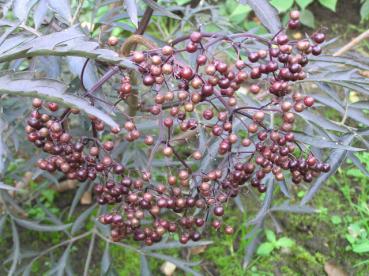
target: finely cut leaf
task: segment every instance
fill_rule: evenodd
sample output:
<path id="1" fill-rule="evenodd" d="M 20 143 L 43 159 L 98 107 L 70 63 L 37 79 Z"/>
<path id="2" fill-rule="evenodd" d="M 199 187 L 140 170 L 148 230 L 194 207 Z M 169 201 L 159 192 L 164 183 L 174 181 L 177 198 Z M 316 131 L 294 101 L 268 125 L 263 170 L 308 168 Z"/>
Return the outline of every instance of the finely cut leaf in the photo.
<path id="1" fill-rule="evenodd" d="M 190 273 L 196 276 L 201 276 L 201 273 L 190 268 L 190 266 L 195 266 L 199 264 L 201 262 L 192 263 L 186 262 L 181 260 L 167 255 L 156 253 L 145 253 L 146 256 L 154 257 L 155 258 L 170 262 L 174 264 L 178 267 L 182 269 L 184 271 L 188 273 Z"/>
<path id="2" fill-rule="evenodd" d="M 110 245 L 111 244 L 107 243 L 106 244 L 103 255 L 101 261 L 101 267 L 102 275 L 105 275 L 106 271 L 107 273 L 111 265 L 110 249 Z"/>
<path id="3" fill-rule="evenodd" d="M 63 231 L 69 228 L 72 224 L 58 225 L 50 225 L 38 224 L 38 223 L 33 221 L 20 219 L 18 218 L 14 218 L 14 221 L 19 225 L 25 228 L 32 230 L 43 232 L 50 232 Z"/>
<path id="4" fill-rule="evenodd" d="M 260 237 L 262 233 L 262 223 L 260 223 L 256 225 L 256 226 L 251 232 L 249 235 L 252 239 L 249 243 L 246 249 L 246 253 L 243 260 L 243 268 L 246 269 L 250 263 L 260 241 Z"/>
<path id="5" fill-rule="evenodd" d="M 5 119 L 4 121 L 1 115 L 0 118 L 0 176 L 2 176 L 4 171 L 5 165 L 6 155 L 7 157 L 6 151 L 6 147 L 7 149 L 5 142 L 3 138 L 3 135 L 7 126 Z M 1 182 L 0 181 L 0 186 L 1 184 L 6 185 Z M 1 190 L 1 185 L 0 188 Z"/>
<path id="6" fill-rule="evenodd" d="M 33 15 L 33 19 L 35 24 L 36 29 L 40 29 L 39 28 L 41 25 L 46 16 L 48 9 L 47 0 L 40 0 L 38 3 Z"/>
<path id="7" fill-rule="evenodd" d="M 21 190 L 12 186 L 5 184 L 2 182 L 0 182 L 0 189 L 11 191 L 21 191 Z"/>
<path id="8" fill-rule="evenodd" d="M 86 221 L 90 215 L 95 209 L 97 205 L 96 203 L 95 203 L 87 209 L 74 221 L 72 226 L 71 233 L 73 235 L 81 229 L 86 223 Z"/>
<path id="9" fill-rule="evenodd" d="M 70 218 L 72 215 L 74 211 L 80 200 L 80 199 L 85 191 L 86 188 L 90 182 L 88 181 L 81 183 L 78 189 L 75 193 L 73 200 L 70 206 L 70 209 L 68 214 L 68 218 Z"/>
<path id="10" fill-rule="evenodd" d="M 181 20 L 181 18 L 175 14 L 167 10 L 169 9 L 166 8 L 161 6 L 152 0 L 143 0 L 143 2 L 144 2 L 154 10 L 159 12 L 163 15 L 174 19 Z"/>
<path id="11" fill-rule="evenodd" d="M 248 4 L 253 10 L 264 26 L 272 33 L 277 33 L 281 28 L 281 24 L 277 11 L 272 7 L 268 1 L 264 0 L 242 0 L 241 3 L 244 4 Z"/>
<path id="12" fill-rule="evenodd" d="M 14 275 L 15 270 L 20 257 L 20 243 L 18 231 L 13 218 L 11 220 L 12 233 L 13 241 L 13 249 L 12 253 L 13 255 L 12 257 L 13 259 L 11 267 L 8 273 L 8 276 L 10 276 Z"/>
<path id="13" fill-rule="evenodd" d="M 119 56 L 119 54 L 114 51 L 100 48 L 98 43 L 90 40 L 78 27 L 72 27 L 62 31 L 53 33 L 39 37 L 30 37 L 24 38 L 24 35 L 19 39 L 17 35 L 17 45 L 13 42 L 10 48 L 8 45 L 4 50 L 4 45 L 0 45 L 0 62 L 12 61 L 16 59 L 37 56 L 48 56 L 52 55 L 59 56 L 77 56 L 84 57 L 112 64 L 116 64 L 122 67 L 136 68 L 135 67 L 132 62 Z"/>
<path id="14" fill-rule="evenodd" d="M 273 196 L 274 186 L 274 182 L 272 178 L 268 175 L 269 176 L 267 180 L 266 179 L 267 185 L 267 190 L 262 207 L 260 209 L 256 215 L 255 218 L 248 222 L 248 226 L 250 224 L 255 224 L 259 223 L 264 220 L 265 217 L 268 212 L 271 205 L 272 200 Z"/>
<path id="15" fill-rule="evenodd" d="M 269 210 L 275 212 L 273 211 L 279 212 L 277 211 L 287 212 L 307 214 L 310 214 L 316 212 L 316 209 L 313 208 L 309 206 L 303 205 L 305 206 L 297 205 L 289 205 L 288 201 L 286 201 L 280 205 L 276 206 L 274 206 Z"/>
<path id="16" fill-rule="evenodd" d="M 310 136 L 298 133 L 295 133 L 295 136 L 296 140 L 313 146 L 317 148 L 329 148 L 340 149 L 348 151 L 361 151 L 365 150 L 365 149 L 353 147 L 345 144 L 338 141 L 329 141 L 326 137 Z"/>
<path id="17" fill-rule="evenodd" d="M 68 22 L 69 22 L 72 20 L 72 16 L 70 4 L 68 0 L 48 0 L 49 4 L 51 8 Z"/>
<path id="18" fill-rule="evenodd" d="M 140 265 L 141 276 L 151 276 L 151 274 L 148 262 L 146 257 L 144 256 L 146 255 L 141 254 L 140 257 L 140 261 L 141 267 Z"/>
<path id="19" fill-rule="evenodd" d="M 19 96 L 47 98 L 51 101 L 67 104 L 69 106 L 75 107 L 87 113 L 97 117 L 111 127 L 118 127 L 118 124 L 108 115 L 96 108 L 92 106 L 85 100 L 68 94 L 65 94 L 66 88 L 61 82 L 55 80 L 45 79 L 34 79 L 30 73 L 17 73 L 10 75 L 5 75 L 0 78 L 0 93 L 4 93 Z"/>
<path id="20" fill-rule="evenodd" d="M 37 1 L 35 0 L 15 0 L 13 4 L 13 11 L 15 16 L 21 21 L 22 21 L 26 20 L 30 11 L 32 7 Z"/>
<path id="21" fill-rule="evenodd" d="M 346 157 L 347 153 L 347 150 L 343 149 L 335 149 L 331 154 L 329 158 L 326 162 L 330 164 L 331 165 L 331 169 L 328 173 L 324 173 L 319 176 L 311 188 L 303 198 L 301 201 L 301 205 L 304 205 L 310 201 L 316 193 L 331 175 L 333 175 Z M 352 141 L 355 135 L 351 134 L 342 138 L 342 144 L 345 145 L 349 145 Z"/>
<path id="22" fill-rule="evenodd" d="M 137 4 L 135 0 L 126 0 L 124 1 L 125 3 L 127 8 L 127 12 L 130 18 L 132 23 L 137 27 L 138 27 L 138 17 Z"/>
<path id="23" fill-rule="evenodd" d="M 357 158 L 351 151 L 349 154 L 348 152 L 348 157 L 359 170 L 368 177 L 369 177 L 369 172 L 359 159 L 360 158 Z"/>
<path id="24" fill-rule="evenodd" d="M 281 190 L 284 195 L 288 198 L 290 198 L 290 194 L 285 180 L 281 180 L 283 181 L 278 181 L 277 183 Z"/>
<path id="25" fill-rule="evenodd" d="M 213 243 L 213 241 L 209 241 L 203 240 L 205 241 L 198 241 L 196 242 L 190 241 L 186 244 L 181 244 L 181 243 L 177 241 L 167 242 L 163 242 L 155 244 L 151 246 L 145 246 L 140 249 L 143 251 L 150 251 L 166 249 L 181 248 L 188 248 L 202 246 L 209 245 Z"/>

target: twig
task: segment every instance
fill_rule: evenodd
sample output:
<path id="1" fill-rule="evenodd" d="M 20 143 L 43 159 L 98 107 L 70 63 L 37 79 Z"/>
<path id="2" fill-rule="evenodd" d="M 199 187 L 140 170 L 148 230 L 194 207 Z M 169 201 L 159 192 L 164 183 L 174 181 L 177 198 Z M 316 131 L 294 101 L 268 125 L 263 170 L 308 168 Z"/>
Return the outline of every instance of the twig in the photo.
<path id="1" fill-rule="evenodd" d="M 358 44 L 363 40 L 369 37 L 369 28 L 368 30 L 358 36 L 352 40 L 347 44 L 333 54 L 333 56 L 340 56 L 354 47 Z"/>
<path id="2" fill-rule="evenodd" d="M 79 15 L 81 11 L 82 7 L 84 3 L 84 0 L 80 0 L 75 13 L 74 14 L 73 19 L 72 17 L 71 25 L 73 25 L 77 19 L 77 18 Z"/>
<path id="3" fill-rule="evenodd" d="M 114 66 L 106 72 L 98 82 L 92 86 L 90 90 L 88 91 L 83 95 L 84 97 L 92 94 L 100 88 L 106 82 L 113 76 L 117 73 L 119 72 L 119 66 Z"/>
<path id="4" fill-rule="evenodd" d="M 89 246 L 88 253 L 85 264 L 83 276 L 88 276 L 89 274 L 87 273 L 89 273 L 88 269 L 91 261 L 92 255 L 93 250 L 96 238 L 96 233 L 95 226 L 91 237 L 91 241 Z"/>

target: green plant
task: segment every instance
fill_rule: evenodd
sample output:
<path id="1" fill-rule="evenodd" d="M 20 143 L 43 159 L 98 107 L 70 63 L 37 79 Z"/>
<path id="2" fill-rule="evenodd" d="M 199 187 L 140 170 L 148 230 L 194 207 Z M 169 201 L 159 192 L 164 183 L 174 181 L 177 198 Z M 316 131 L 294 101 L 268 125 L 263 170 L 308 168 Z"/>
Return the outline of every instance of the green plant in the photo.
<path id="1" fill-rule="evenodd" d="M 359 59 L 320 56 L 327 35 L 319 31 L 300 41 L 290 40 L 283 30 L 274 9 L 265 1 L 247 1 L 251 7 L 272 35 L 256 35 L 252 33 L 236 33 L 231 29 L 221 32 L 210 33 L 198 27 L 197 16 L 204 16 L 219 30 L 226 26 L 209 7 L 197 9 L 170 6 L 167 2 L 137 1 L 107 1 L 85 6 L 83 0 L 73 4 L 73 12 L 67 1 L 43 1 L 12 1 L 3 6 L 3 34 L 0 45 L 2 75 L 0 79 L 1 103 L 1 168 L 5 166 L 21 146 L 27 165 L 18 172 L 33 170 L 41 182 L 59 183 L 66 178 L 79 181 L 78 187 L 63 212 L 35 212 L 31 219 L 19 215 L 27 203 L 20 190 L 12 186 L 12 169 L 5 173 L 6 184 L 0 183 L 3 212 L 1 220 L 8 231 L 6 241 L 14 246 L 6 252 L 10 256 L 2 268 L 9 274 L 26 273 L 43 259 L 47 265 L 39 273 L 72 273 L 73 268 L 86 275 L 90 273 L 93 257 L 102 255 L 101 274 L 115 271 L 110 256 L 112 243 L 140 256 L 141 274 L 150 274 L 148 257 L 169 261 L 188 273 L 199 274 L 197 265 L 157 251 L 167 249 L 182 249 L 212 243 L 198 240 L 207 234 L 207 229 L 232 235 L 235 229 L 224 224 L 223 215 L 226 208 L 236 205 L 243 210 L 246 196 L 252 192 L 254 201 L 261 207 L 250 224 L 254 225 L 250 234 L 242 267 L 246 267 L 250 262 L 265 220 L 275 212 L 312 212 L 307 205 L 329 177 L 338 169 L 349 153 L 363 150 L 366 146 L 367 122 L 361 109 L 368 104 L 363 100 L 354 104 L 347 101 L 347 89 L 358 91 L 360 97 L 366 93 L 368 81 L 357 72 L 369 67 Z M 23 229 L 39 232 L 57 232 L 64 238 L 28 258 L 23 255 Z M 275 205 L 272 199 L 278 188 L 288 198 L 296 185 L 313 182 L 298 205 L 285 204 Z M 101 205 L 94 204 L 74 215 L 81 195 L 92 191 L 94 185 L 95 198 Z M 86 31 L 74 26 L 84 8 L 91 14 Z M 78 256 L 85 260 L 84 268 L 73 262 L 77 243 L 84 243 L 89 247 Z M 292 33 L 299 25 L 299 12 L 290 13 L 288 32 Z M 54 201 L 54 193 L 40 192 L 40 201 L 50 208 Z M 155 21 L 157 27 L 170 26 L 159 33 L 148 22 L 158 14 L 166 18 Z M 326 109 L 337 109 L 337 116 L 328 121 L 325 115 Z M 31 102 L 16 100 L 13 96 L 39 96 Z M 105 244 L 104 254 L 96 254 L 98 241 Z M 24 117 L 28 117 L 26 124 L 27 142 L 21 129 Z M 283 238 L 272 243 L 275 248 L 289 242 Z M 226 245 L 233 252 L 232 240 L 228 239 Z M 232 12 L 234 18 L 243 16 Z M 266 193 L 259 197 L 254 192 Z M 161 41 L 169 35 L 170 41 Z M 307 65 L 308 57 L 314 61 Z M 7 191 L 15 192 L 14 198 Z M 34 168 L 36 162 L 41 171 Z"/>
<path id="2" fill-rule="evenodd" d="M 258 255 L 263 256 L 270 256 L 273 251 L 278 249 L 285 248 L 292 248 L 295 242 L 292 240 L 286 237 L 282 237 L 277 239 L 276 236 L 273 231 L 266 229 L 265 231 L 266 239 L 268 240 L 260 244 L 256 252 Z"/>
<path id="3" fill-rule="evenodd" d="M 294 6 L 298 6 L 300 8 L 301 12 L 301 23 L 311 28 L 315 28 L 315 19 L 314 14 L 307 7 L 315 1 L 313 0 L 271 0 L 271 4 L 275 7 L 277 8 L 280 13 L 283 13 L 289 10 Z M 314 2 L 317 2 L 322 6 L 334 12 L 336 11 L 337 0 L 317 0 Z"/>

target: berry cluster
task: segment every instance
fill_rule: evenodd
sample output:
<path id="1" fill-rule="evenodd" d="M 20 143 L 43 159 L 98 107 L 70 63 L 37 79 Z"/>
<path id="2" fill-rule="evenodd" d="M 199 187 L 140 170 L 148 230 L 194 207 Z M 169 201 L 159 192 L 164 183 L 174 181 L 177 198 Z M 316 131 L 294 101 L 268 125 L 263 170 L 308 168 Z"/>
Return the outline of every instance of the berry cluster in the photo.
<path id="1" fill-rule="evenodd" d="M 95 180 L 98 173 L 102 174 L 112 173 L 116 175 L 123 175 L 124 167 L 112 159 L 109 153 L 114 147 L 113 142 L 109 141 L 101 144 L 96 138 L 84 137 L 74 138 L 71 134 L 66 131 L 65 120 L 70 114 L 78 114 L 79 110 L 71 108 L 66 110 L 59 117 L 57 114 L 59 109 L 58 104 L 54 103 L 43 104 L 42 100 L 36 98 L 32 101 L 34 109 L 31 113 L 27 121 L 26 131 L 28 135 L 28 140 L 49 155 L 46 159 L 39 159 L 38 164 L 39 168 L 46 171 L 51 172 L 59 171 L 64 174 L 66 178 L 82 182 L 88 180 Z M 95 118 L 90 118 L 95 130 L 104 130 L 104 123 Z M 104 203 L 108 202 L 112 203 L 117 201 L 105 199 Z"/>
<path id="2" fill-rule="evenodd" d="M 225 35 L 196 32 L 172 41 L 169 45 L 144 51 L 133 51 L 128 58 L 137 66 L 136 78 L 141 79 L 145 89 L 136 94 L 138 105 L 133 107 L 141 114 L 134 118 L 124 114 L 127 119 L 122 130 L 112 130 L 117 136 L 124 131 L 124 141 L 149 148 L 146 168 L 127 169 L 110 157 L 115 145 L 112 141 L 100 143 L 98 132 L 104 130 L 103 124 L 95 118 L 91 118 L 93 137 L 72 138 L 64 125 L 69 115 L 77 112 L 70 108 L 57 117 L 57 105 L 51 103 L 46 106 L 52 114 L 41 114 L 44 105 L 36 98 L 33 103 L 34 108 L 26 128 L 29 140 L 49 154 L 49 158 L 39 161 L 40 168 L 52 172 L 59 169 L 68 178 L 81 181 L 99 179 L 94 188 L 99 204 L 116 204 L 116 208 L 98 218 L 101 223 L 111 225 L 112 240 L 117 241 L 130 236 L 149 245 L 159 241 L 168 233 L 177 233 L 181 243 L 200 240 L 205 225 L 210 224 L 215 229 L 230 234 L 234 233 L 232 226 L 222 224 L 221 218 L 226 204 L 250 186 L 255 187 L 261 193 L 267 190 L 266 177 L 274 177 L 276 181 L 283 181 L 288 175 L 296 185 L 302 181 L 310 182 L 321 173 L 330 171 L 329 165 L 317 160 L 311 152 L 295 139 L 293 132 L 296 114 L 314 105 L 314 98 L 292 90 L 292 83 L 306 78 L 308 73 L 304 69 L 308 62 L 308 55 L 320 55 L 325 36 L 321 31 L 298 41 L 290 40 L 283 29 L 270 40 L 248 33 Z M 205 159 L 206 148 L 198 148 L 196 134 L 200 129 L 218 145 L 216 156 L 209 156 L 215 163 Z M 269 102 L 260 106 L 244 106 L 238 104 L 237 93 L 246 86 L 249 93 L 259 97 L 270 98 Z M 136 89 L 127 75 L 123 75 L 118 93 L 120 100 L 126 101 Z M 237 57 L 235 61 L 223 60 L 214 53 L 216 46 L 233 48 Z M 156 119 L 158 125 L 149 130 L 140 130 L 136 123 L 139 116 L 149 116 Z M 153 170 L 153 158 L 179 161 L 181 165 L 173 168 L 165 167 Z M 295 11 L 290 13 L 289 30 L 299 26 L 299 14 Z M 177 146 L 180 135 L 186 136 L 187 151 L 183 152 L 183 146 Z M 250 41 L 265 45 L 265 49 L 254 50 Z M 183 54 L 188 55 L 193 64 L 184 62 Z M 166 176 L 166 181 L 157 182 L 157 175 Z M 195 165 L 189 165 L 188 158 Z M 270 123 L 272 115 L 274 124 Z M 205 161 L 207 166 L 201 166 Z"/>

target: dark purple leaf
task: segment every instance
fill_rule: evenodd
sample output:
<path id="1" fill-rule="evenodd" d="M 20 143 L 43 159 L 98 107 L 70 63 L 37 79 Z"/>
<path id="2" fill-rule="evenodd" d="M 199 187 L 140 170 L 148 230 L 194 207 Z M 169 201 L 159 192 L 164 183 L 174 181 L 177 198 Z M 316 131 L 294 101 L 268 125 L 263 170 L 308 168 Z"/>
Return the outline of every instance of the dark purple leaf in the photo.
<path id="1" fill-rule="evenodd" d="M 8 275 L 14 275 L 15 270 L 20 257 L 20 243 L 18 231 L 13 218 L 11 220 L 12 235 L 13 241 L 12 260 L 13 258 L 12 264 L 8 273 Z"/>
<path id="2" fill-rule="evenodd" d="M 147 259 L 145 256 L 146 255 L 141 254 L 140 257 L 140 262 L 141 266 L 140 267 L 140 271 L 142 276 L 151 276 L 151 273 Z"/>
<path id="3" fill-rule="evenodd" d="M 69 0 L 48 0 L 49 4 L 49 6 L 65 20 L 66 20 L 67 23 L 71 22 L 72 18 L 71 8 L 70 5 Z"/>
<path id="4" fill-rule="evenodd" d="M 214 243 L 211 241 L 202 240 L 202 241 L 195 242 L 191 241 L 185 244 L 181 244 L 180 242 L 176 241 L 166 242 L 162 242 L 155 244 L 151 246 L 145 246 L 140 249 L 143 251 L 150 251 L 166 249 L 179 248 L 188 248 L 207 245 Z"/>
<path id="5" fill-rule="evenodd" d="M 47 0 L 40 0 L 37 5 L 34 12 L 33 17 L 36 29 L 40 29 L 39 28 L 41 25 L 46 16 L 48 9 L 48 5 Z"/>
<path id="6" fill-rule="evenodd" d="M 263 228 L 262 222 L 261 224 L 257 224 L 254 228 L 249 234 L 247 238 L 251 238 L 251 240 L 248 245 L 246 249 L 245 255 L 243 261 L 243 268 L 246 269 L 250 263 L 255 252 L 260 242 L 260 238 L 262 233 L 262 226 Z"/>
<path id="7" fill-rule="evenodd" d="M 110 116 L 98 109 L 92 106 L 85 100 L 65 93 L 66 89 L 65 85 L 58 81 L 47 79 L 33 79 L 32 74 L 22 73 L 0 76 L 0 93 L 4 93 L 12 95 L 21 96 L 34 97 L 47 98 L 51 99 L 55 102 L 63 103 L 77 108 L 100 119 L 112 128 L 118 127 L 118 125 Z"/>
<path id="8" fill-rule="evenodd" d="M 328 173 L 324 173 L 322 174 L 318 177 L 313 185 L 301 201 L 301 205 L 304 205 L 310 201 L 316 193 L 326 181 L 329 177 L 333 175 L 347 156 L 347 151 L 345 148 L 341 149 L 336 148 L 332 153 L 331 153 L 329 158 L 326 162 L 331 165 L 331 169 Z M 354 137 L 353 133 L 345 136 L 340 139 L 340 143 L 343 145 L 350 145 Z"/>
<path id="9" fill-rule="evenodd" d="M 289 205 L 289 203 L 290 202 L 286 201 L 280 205 L 276 206 L 273 206 L 270 210 L 274 212 L 275 211 L 289 212 L 296 213 L 313 213 L 317 210 L 313 208 L 308 206 L 294 205 Z"/>
<path id="10" fill-rule="evenodd" d="M 72 227 L 71 232 L 72 235 L 79 231 L 83 226 L 85 226 L 87 220 L 91 214 L 95 209 L 97 205 L 96 203 L 92 205 L 82 213 L 81 214 L 78 218 L 74 220 Z"/>
<path id="11" fill-rule="evenodd" d="M 336 141 L 332 141 L 328 140 L 328 138 L 320 136 L 310 136 L 299 133 L 295 133 L 295 137 L 297 141 L 305 143 L 309 145 L 311 145 L 318 148 L 328 148 L 339 149 L 349 151 L 362 151 L 365 149 L 350 146 L 350 145 L 343 143 L 345 142 Z"/>
<path id="12" fill-rule="evenodd" d="M 32 230 L 42 232 L 51 232 L 64 231 L 64 230 L 69 228 L 72 224 L 58 225 L 50 225 L 40 224 L 36 222 L 33 221 L 16 218 L 13 218 L 16 223 L 21 226 L 30 230 Z"/>
<path id="13" fill-rule="evenodd" d="M 369 172 L 359 159 L 359 158 L 356 157 L 353 153 L 349 152 L 348 155 L 348 157 L 353 163 L 362 173 L 368 177 L 369 177 Z"/>
<path id="14" fill-rule="evenodd" d="M 277 183 L 281 190 L 284 195 L 288 198 L 290 198 L 290 194 L 285 180 L 281 181 L 277 181 Z"/>
<path id="15" fill-rule="evenodd" d="M 248 222 L 247 225 L 253 224 L 257 224 L 262 222 L 263 220 L 264 222 L 265 217 L 269 211 L 272 201 L 274 189 L 274 183 L 273 179 L 269 173 L 265 181 L 265 185 L 267 185 L 267 192 L 266 192 L 262 207 L 260 209 L 256 215 L 255 218 Z"/>
<path id="16" fill-rule="evenodd" d="M 152 0 L 143 0 L 143 2 L 144 2 L 154 10 L 159 12 L 163 15 L 174 19 L 181 20 L 181 18 L 175 14 L 167 10 L 169 9 L 166 8 L 161 6 Z"/>
<path id="17" fill-rule="evenodd" d="M 110 245 L 111 244 L 107 243 L 106 244 L 103 255 L 101 261 L 101 269 L 102 275 L 105 275 L 108 271 L 111 266 L 110 246 Z"/>
<path id="18" fill-rule="evenodd" d="M 127 12 L 129 16 L 132 23 L 137 27 L 138 25 L 138 17 L 137 4 L 135 0 L 126 0 L 124 1 L 127 8 Z"/>
<path id="19" fill-rule="evenodd" d="M 186 262 L 179 259 L 175 258 L 171 256 L 166 255 L 157 253 L 145 253 L 145 255 L 173 263 L 175 265 L 184 271 L 188 273 L 190 273 L 196 276 L 201 276 L 201 273 L 192 269 L 191 266 L 195 266 L 199 265 L 200 262 L 193 263 L 189 262 Z"/>

